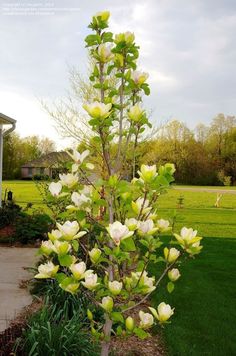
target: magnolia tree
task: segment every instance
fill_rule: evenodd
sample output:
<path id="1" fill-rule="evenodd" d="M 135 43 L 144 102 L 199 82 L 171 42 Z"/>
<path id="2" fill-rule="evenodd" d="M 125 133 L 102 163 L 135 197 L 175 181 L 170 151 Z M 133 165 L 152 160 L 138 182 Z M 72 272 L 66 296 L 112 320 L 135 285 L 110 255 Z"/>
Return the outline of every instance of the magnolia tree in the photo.
<path id="1" fill-rule="evenodd" d="M 89 121 L 94 135 L 92 139 L 100 145 L 104 166 L 103 179 L 97 177 L 96 181 L 90 179 L 93 166 L 89 161 L 89 150 L 79 153 L 76 149 L 70 154 L 73 162 L 70 166 L 70 172 L 60 175 L 60 180 L 48 185 L 53 199 L 66 207 L 65 211 L 57 217 L 56 228 L 48 234 L 49 240 L 42 242 L 40 252 L 49 260 L 38 267 L 38 273 L 35 278 L 55 279 L 61 288 L 72 294 L 83 293 L 90 299 L 93 306 L 87 313 L 91 324 L 91 333 L 102 342 L 102 355 L 108 355 L 111 335 L 128 335 L 135 334 L 141 338 L 148 337 L 150 328 L 156 323 L 163 324 L 167 323 L 174 312 L 173 308 L 164 302 L 160 303 L 156 309 L 145 302 L 153 292 L 157 293 L 161 282 L 167 284 L 168 291 L 172 292 L 175 283 L 181 275 L 177 267 L 182 257 L 196 255 L 201 251 L 200 238 L 192 228 L 183 227 L 180 233 L 175 233 L 169 222 L 160 218 L 157 211 L 158 196 L 172 183 L 175 169 L 172 163 L 160 167 L 143 165 L 135 172 L 135 152 L 139 138 L 150 123 L 142 106 L 142 94 L 150 94 L 147 82 L 148 74 L 136 70 L 136 62 L 139 54 L 133 33 L 127 32 L 115 35 L 105 30 L 108 26 L 109 12 L 101 12 L 94 16 L 89 27 L 95 32 L 87 36 L 85 40 L 94 64 L 90 79 L 97 92 L 96 100 L 82 105 L 89 116 Z M 133 167 L 126 167 L 127 150 L 131 148 L 133 152 Z M 128 168 L 137 174 L 130 183 L 123 177 Z M 158 264 L 157 278 L 149 274 L 149 265 Z M 109 86 L 109 75 L 117 77 L 117 84 L 114 88 Z M 103 311 L 104 317 L 96 320 L 94 311 L 98 308 Z M 168 245 L 167 233 L 173 237 Z"/>

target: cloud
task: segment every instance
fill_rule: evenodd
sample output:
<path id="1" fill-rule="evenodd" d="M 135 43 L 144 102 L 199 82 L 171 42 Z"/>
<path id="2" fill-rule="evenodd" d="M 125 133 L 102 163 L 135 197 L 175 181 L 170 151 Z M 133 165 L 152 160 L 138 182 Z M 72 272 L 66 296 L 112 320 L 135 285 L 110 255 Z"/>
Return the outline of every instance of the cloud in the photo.
<path id="1" fill-rule="evenodd" d="M 67 70 L 68 64 L 77 66 L 82 73 L 86 73 L 87 57 L 83 39 L 90 31 L 87 27 L 92 14 L 108 8 L 111 12 L 111 29 L 115 32 L 131 31 L 135 33 L 137 43 L 140 47 L 140 56 L 139 61 L 140 69 L 150 73 L 151 95 L 144 100 L 148 108 L 153 110 L 153 122 L 158 122 L 173 116 L 177 117 L 193 127 L 200 121 L 207 122 L 219 112 L 235 115 L 236 87 L 235 67 L 236 57 L 236 4 L 234 0 L 198 0 L 194 1 L 164 0 L 151 0 L 141 1 L 121 0 L 117 2 L 111 2 L 107 0 L 79 2 L 80 11 L 68 11 L 78 7 L 78 0 L 57 0 L 55 7 L 66 8 L 62 11 L 56 11 L 54 16 L 10 16 L 0 15 L 1 28 L 0 41 L 6 45 L 0 47 L 1 111 L 8 115 L 13 103 L 16 110 L 15 114 L 22 113 L 18 120 L 18 128 L 23 135 L 25 131 L 33 132 L 34 128 L 31 112 L 38 118 L 42 117 L 49 136 L 55 137 L 48 120 L 41 111 L 34 97 L 45 97 L 53 99 L 64 96 L 69 84 Z"/>

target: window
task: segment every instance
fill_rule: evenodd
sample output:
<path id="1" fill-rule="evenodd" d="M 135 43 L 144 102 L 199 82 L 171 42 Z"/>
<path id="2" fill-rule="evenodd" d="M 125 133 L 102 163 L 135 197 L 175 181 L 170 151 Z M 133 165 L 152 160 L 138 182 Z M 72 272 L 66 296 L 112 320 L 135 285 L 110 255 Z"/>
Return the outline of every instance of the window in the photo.
<path id="1" fill-rule="evenodd" d="M 28 167 L 28 175 L 31 176 L 32 176 L 33 171 L 32 167 Z"/>

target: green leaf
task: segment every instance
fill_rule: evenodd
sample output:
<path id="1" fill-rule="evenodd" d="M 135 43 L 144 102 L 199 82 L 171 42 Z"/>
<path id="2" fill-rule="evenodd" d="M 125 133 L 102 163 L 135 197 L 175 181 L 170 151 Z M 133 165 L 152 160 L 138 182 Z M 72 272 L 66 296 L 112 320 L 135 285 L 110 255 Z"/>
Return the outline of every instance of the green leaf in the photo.
<path id="1" fill-rule="evenodd" d="M 113 321 L 118 322 L 124 323 L 124 319 L 123 315 L 119 312 L 112 312 L 111 315 Z"/>
<path id="2" fill-rule="evenodd" d="M 137 328 L 134 328 L 134 332 L 139 338 L 143 340 L 144 339 L 150 336 L 149 335 L 149 334 L 142 329 L 140 328 L 135 327 Z"/>
<path id="3" fill-rule="evenodd" d="M 77 240 L 73 240 L 71 243 L 75 252 L 77 252 L 79 248 L 79 244 Z"/>
<path id="4" fill-rule="evenodd" d="M 122 333 L 122 331 L 123 331 L 121 326 L 119 325 L 116 330 L 116 333 L 119 337 Z"/>
<path id="5" fill-rule="evenodd" d="M 122 240 L 121 245 L 122 249 L 127 252 L 129 252 L 136 251 L 136 247 L 134 242 L 131 236 L 130 238 L 129 238 Z"/>
<path id="6" fill-rule="evenodd" d="M 113 42 L 113 33 L 111 32 L 104 32 L 102 36 L 102 39 L 104 43 L 107 42 Z"/>
<path id="7" fill-rule="evenodd" d="M 72 264 L 73 260 L 72 256 L 68 255 L 65 255 L 57 257 L 59 258 L 60 265 L 63 266 L 68 267 Z"/>
<path id="8" fill-rule="evenodd" d="M 94 34 L 90 34 L 92 35 L 88 35 L 85 39 L 86 44 L 87 42 L 87 47 L 95 45 L 100 43 L 101 41 L 99 36 Z"/>
<path id="9" fill-rule="evenodd" d="M 57 273 L 55 277 L 58 282 L 59 283 L 60 283 L 67 277 L 66 274 L 62 273 Z"/>
<path id="10" fill-rule="evenodd" d="M 167 287 L 168 292 L 171 293 L 172 293 L 175 287 L 173 282 L 169 281 L 171 282 L 168 282 Z"/>

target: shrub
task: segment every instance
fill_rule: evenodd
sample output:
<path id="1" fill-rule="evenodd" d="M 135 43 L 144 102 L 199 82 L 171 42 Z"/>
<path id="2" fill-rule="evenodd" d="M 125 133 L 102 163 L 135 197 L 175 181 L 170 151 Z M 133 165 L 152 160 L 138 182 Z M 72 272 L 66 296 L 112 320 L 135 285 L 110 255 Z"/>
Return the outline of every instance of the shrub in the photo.
<path id="1" fill-rule="evenodd" d="M 48 215 L 44 213 L 39 213 L 38 211 L 34 211 L 32 215 L 25 213 L 21 213 L 17 218 L 15 224 L 15 234 L 14 239 L 24 244 L 28 243 L 29 242 L 35 241 L 38 239 L 42 240 L 50 227 L 52 223 L 51 219 Z"/>
<path id="2" fill-rule="evenodd" d="M 0 228 L 2 228 L 13 223 L 19 214 L 21 210 L 21 208 L 19 205 L 13 204 L 7 204 L 9 205 L 5 205 L 1 208 L 0 209 Z"/>

